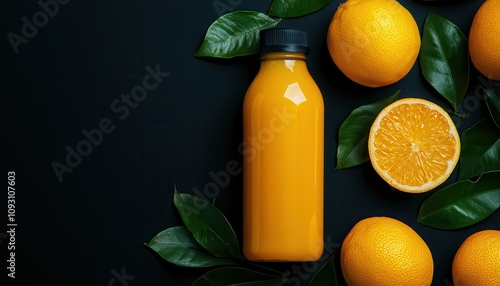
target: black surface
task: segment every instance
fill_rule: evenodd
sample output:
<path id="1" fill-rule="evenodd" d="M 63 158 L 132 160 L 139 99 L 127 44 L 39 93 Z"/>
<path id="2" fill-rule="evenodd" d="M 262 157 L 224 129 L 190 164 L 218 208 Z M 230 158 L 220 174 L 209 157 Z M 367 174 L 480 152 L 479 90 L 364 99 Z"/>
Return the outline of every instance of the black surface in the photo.
<path id="1" fill-rule="evenodd" d="M 9 170 L 16 171 L 16 280 L 9 279 L 7 285 L 97 285 L 188 285 L 204 271 L 179 268 L 164 262 L 142 245 L 162 229 L 182 224 L 172 204 L 174 182 L 181 192 L 195 193 L 213 180 L 209 173 L 222 171 L 230 160 L 242 161 L 237 148 L 242 139 L 241 128 L 242 104 L 245 91 L 258 69 L 258 58 L 253 56 L 231 60 L 198 59 L 192 55 L 199 46 L 208 27 L 223 12 L 211 1 L 70 1 L 59 8 L 27 43 L 20 45 L 16 54 L 7 37 L 9 31 L 22 36 L 23 16 L 30 20 L 41 8 L 36 1 L 7 1 L 1 10 L 2 58 L 2 143 L 3 148 L 2 171 L 5 179 Z M 353 109 L 401 90 L 400 97 L 424 97 L 447 107 L 446 103 L 424 82 L 417 63 L 408 76 L 394 85 L 377 89 L 361 87 L 343 76 L 330 59 L 325 42 L 327 26 L 340 1 L 336 0 L 321 11 L 302 18 L 283 20 L 278 27 L 297 28 L 308 32 L 311 51 L 308 58 L 308 66 L 325 97 L 325 242 L 333 244 L 340 284 L 344 284 L 338 263 L 339 245 L 352 226 L 362 218 L 381 215 L 394 217 L 413 227 L 429 245 L 435 260 L 434 285 L 451 285 L 451 261 L 460 243 L 469 235 L 481 229 L 499 228 L 500 212 L 477 225 L 458 231 L 440 231 L 418 224 L 415 219 L 419 206 L 429 194 L 411 195 L 391 191 L 378 177 L 368 164 L 347 170 L 334 170 L 339 126 Z M 410 10 L 421 28 L 427 11 L 432 11 L 453 21 L 467 34 L 474 14 L 483 0 L 453 2 L 443 5 L 401 0 L 402 4 Z M 115 126 L 87 156 L 59 181 L 51 165 L 55 161 L 65 164 L 66 146 L 74 148 L 86 138 L 82 130 L 89 131 L 110 122 Z M 229 185 L 217 192 L 216 204 L 228 217 L 239 236 L 241 231 L 241 176 L 231 177 Z M 126 115 L 125 104 L 113 102 L 142 83 L 148 66 L 170 74 Z M 469 116 L 457 122 L 460 132 L 474 123 L 483 115 L 484 103 L 475 97 L 476 90 L 482 83 L 473 68 L 463 111 Z M 6 192 L 3 192 L 1 221 L 2 279 L 6 278 L 7 241 L 4 235 L 7 229 Z M 270 1 L 221 1 L 233 9 L 266 11 Z M 278 266 L 286 270 L 293 266 L 289 264 Z M 457 178 L 455 172 L 445 185 Z M 310 270 L 314 265 L 297 265 Z M 115 279 L 125 274 L 128 280 Z M 301 277 L 310 277 L 305 271 Z"/>

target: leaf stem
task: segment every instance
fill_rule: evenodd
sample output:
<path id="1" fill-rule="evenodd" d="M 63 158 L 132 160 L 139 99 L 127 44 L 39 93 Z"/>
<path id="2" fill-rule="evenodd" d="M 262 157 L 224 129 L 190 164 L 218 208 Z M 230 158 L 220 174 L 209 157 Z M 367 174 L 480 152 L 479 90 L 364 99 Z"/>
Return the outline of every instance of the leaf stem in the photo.
<path id="1" fill-rule="evenodd" d="M 466 115 L 464 114 L 453 111 L 448 110 L 448 113 L 458 117 L 459 118 L 464 119 L 462 118 L 466 118 Z"/>
<path id="2" fill-rule="evenodd" d="M 283 277 L 284 273 L 274 269 L 255 263 L 252 262 L 248 262 L 249 265 L 266 270 L 273 273 L 278 274 Z"/>

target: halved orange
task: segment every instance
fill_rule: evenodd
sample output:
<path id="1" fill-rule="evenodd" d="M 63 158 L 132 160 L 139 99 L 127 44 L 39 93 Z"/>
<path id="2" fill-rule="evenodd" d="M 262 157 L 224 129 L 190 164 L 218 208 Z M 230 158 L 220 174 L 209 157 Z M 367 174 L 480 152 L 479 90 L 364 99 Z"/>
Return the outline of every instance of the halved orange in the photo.
<path id="1" fill-rule="evenodd" d="M 368 146 L 370 160 L 375 170 L 388 184 L 401 191 L 411 193 L 420 193 L 432 190 L 444 182 L 450 175 L 458 162 L 460 153 L 460 139 L 455 126 L 448 113 L 435 103 L 419 98 L 407 98 L 398 100 L 384 108 L 379 114 L 372 125 L 369 135 Z"/>

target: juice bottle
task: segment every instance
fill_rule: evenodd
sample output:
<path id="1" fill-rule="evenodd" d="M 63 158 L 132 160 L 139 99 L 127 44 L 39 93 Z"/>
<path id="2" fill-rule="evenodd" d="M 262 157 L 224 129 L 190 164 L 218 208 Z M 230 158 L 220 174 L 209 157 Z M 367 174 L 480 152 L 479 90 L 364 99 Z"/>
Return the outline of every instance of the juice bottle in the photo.
<path id="1" fill-rule="evenodd" d="M 255 261 L 314 261 L 319 259 L 323 251 L 323 188 L 324 166 L 324 106 L 321 92 L 308 71 L 306 64 L 306 55 L 308 51 L 307 33 L 290 29 L 269 29 L 261 32 L 261 59 L 260 70 L 248 89 L 244 99 L 243 112 L 243 226 L 243 252 L 247 259 Z"/>

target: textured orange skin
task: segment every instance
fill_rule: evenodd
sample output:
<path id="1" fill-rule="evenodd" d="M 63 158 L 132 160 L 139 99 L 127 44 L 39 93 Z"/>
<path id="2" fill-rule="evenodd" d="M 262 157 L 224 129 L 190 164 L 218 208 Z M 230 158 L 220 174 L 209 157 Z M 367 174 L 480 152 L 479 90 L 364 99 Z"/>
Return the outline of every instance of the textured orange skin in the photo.
<path id="1" fill-rule="evenodd" d="M 350 0 L 340 5 L 333 17 L 328 30 L 327 39 L 328 49 L 333 60 L 340 70 L 348 77 L 355 82 L 370 87 L 377 87 L 389 85 L 402 79 L 411 69 L 414 65 L 420 49 L 420 35 L 418 26 L 410 12 L 395 0 Z"/>
<path id="2" fill-rule="evenodd" d="M 480 73 L 489 78 L 495 80 L 500 81 L 500 0 L 488 0 L 481 5 L 481 6 L 474 17 L 469 34 L 469 50 L 472 63 Z"/>
<path id="3" fill-rule="evenodd" d="M 475 233 L 468 237 L 462 244 L 455 255 L 452 267 L 452 273 L 454 285 L 459 286 L 496 286 L 500 285 L 500 230 L 484 230 Z"/>
<path id="4" fill-rule="evenodd" d="M 353 286 L 386 286 L 390 285 L 421 286 L 431 285 L 433 277 L 434 267 L 432 255 L 428 247 L 421 237 L 409 226 L 395 219 L 384 217 L 370 217 L 362 220 L 355 225 L 348 234 L 342 245 L 340 261 L 343 275 L 348 285 Z"/>

